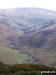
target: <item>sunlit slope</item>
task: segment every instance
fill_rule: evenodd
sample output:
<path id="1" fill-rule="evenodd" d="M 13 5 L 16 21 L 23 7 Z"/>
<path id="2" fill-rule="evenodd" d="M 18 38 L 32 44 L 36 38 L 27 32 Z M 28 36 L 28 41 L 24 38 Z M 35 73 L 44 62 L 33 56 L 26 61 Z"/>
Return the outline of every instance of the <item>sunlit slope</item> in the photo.
<path id="1" fill-rule="evenodd" d="M 21 53 L 18 51 L 12 51 L 12 50 L 8 48 L 0 47 L 0 61 L 4 63 L 5 64 L 19 64 L 26 63 L 28 58 L 27 55 L 23 54 L 19 54 Z"/>

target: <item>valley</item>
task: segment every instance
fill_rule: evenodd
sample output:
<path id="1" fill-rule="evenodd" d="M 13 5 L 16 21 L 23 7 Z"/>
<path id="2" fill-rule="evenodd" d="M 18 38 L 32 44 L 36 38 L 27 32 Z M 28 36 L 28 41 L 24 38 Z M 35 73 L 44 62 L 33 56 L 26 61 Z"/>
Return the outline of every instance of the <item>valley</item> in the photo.
<path id="1" fill-rule="evenodd" d="M 6 64 L 31 64 L 31 63 L 36 64 L 41 64 L 51 66 L 56 66 L 56 12 L 54 11 L 48 10 L 37 8 L 19 8 L 15 9 L 0 9 L 0 62 Z"/>

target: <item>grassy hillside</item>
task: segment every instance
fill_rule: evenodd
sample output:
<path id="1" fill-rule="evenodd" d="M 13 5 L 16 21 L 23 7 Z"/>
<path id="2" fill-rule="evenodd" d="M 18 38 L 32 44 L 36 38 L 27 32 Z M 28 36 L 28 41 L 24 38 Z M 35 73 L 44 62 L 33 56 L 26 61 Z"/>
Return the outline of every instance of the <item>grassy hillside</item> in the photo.
<path id="1" fill-rule="evenodd" d="M 4 63 L 5 64 L 15 64 L 22 63 L 20 64 L 25 63 L 29 60 L 27 59 L 29 59 L 26 54 L 22 54 L 18 51 L 14 50 L 16 51 L 14 51 L 8 48 L 0 47 L 0 61 Z"/>
<path id="2" fill-rule="evenodd" d="M 41 75 L 41 72 L 42 71 L 56 71 L 56 68 L 52 67 L 50 67 L 43 65 L 35 64 L 37 65 L 33 64 L 20 64 L 22 65 L 18 64 L 16 65 L 0 65 L 0 74 L 3 75 Z M 42 74 L 43 75 L 48 75 L 46 74 Z"/>

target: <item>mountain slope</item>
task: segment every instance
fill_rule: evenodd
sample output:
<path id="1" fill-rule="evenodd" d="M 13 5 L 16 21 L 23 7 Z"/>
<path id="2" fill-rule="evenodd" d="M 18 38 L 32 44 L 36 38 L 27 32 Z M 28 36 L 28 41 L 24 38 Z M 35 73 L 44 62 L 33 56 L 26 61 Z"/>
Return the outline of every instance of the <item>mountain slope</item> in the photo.
<path id="1" fill-rule="evenodd" d="M 37 8 L 19 8 L 15 9 L 6 9 L 8 10 L 1 9 L 0 12 L 0 62 L 7 64 L 11 64 L 24 63 L 33 63 L 38 64 L 38 63 L 47 65 L 56 66 L 56 59 L 55 61 L 56 55 L 56 12 L 48 10 Z"/>

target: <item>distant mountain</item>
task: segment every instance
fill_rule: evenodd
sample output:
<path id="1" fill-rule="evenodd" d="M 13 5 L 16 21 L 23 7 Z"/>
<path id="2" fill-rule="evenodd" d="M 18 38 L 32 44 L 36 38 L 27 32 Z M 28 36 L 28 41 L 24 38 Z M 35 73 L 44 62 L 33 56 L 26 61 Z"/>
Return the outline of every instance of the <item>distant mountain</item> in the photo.
<path id="1" fill-rule="evenodd" d="M 19 8 L 15 9 L 0 9 L 0 62 L 7 64 L 15 64 L 22 63 L 20 64 L 25 63 L 29 63 L 29 64 L 31 63 L 40 64 L 38 63 L 46 65 L 56 66 L 56 59 L 55 61 L 56 57 L 56 12 L 44 9 L 36 8 Z"/>

